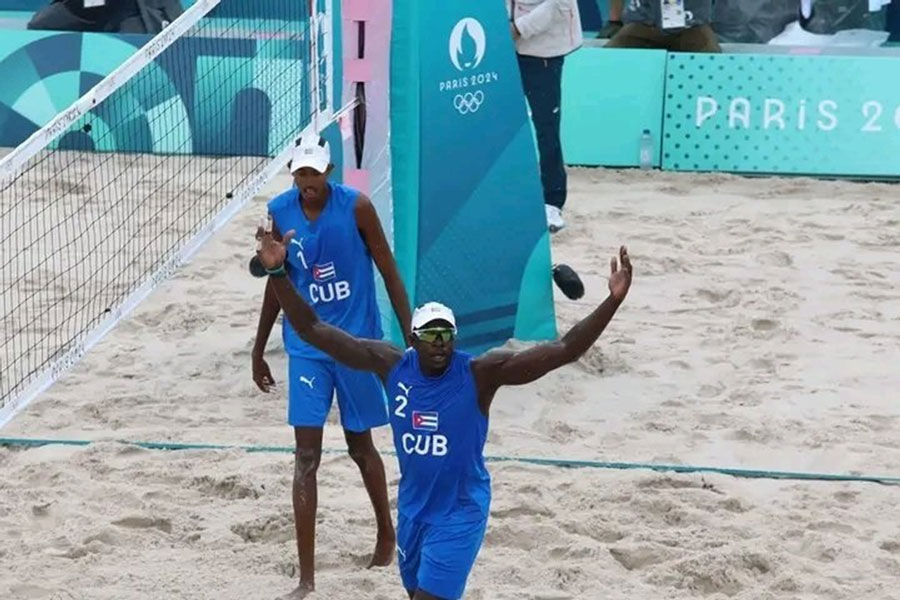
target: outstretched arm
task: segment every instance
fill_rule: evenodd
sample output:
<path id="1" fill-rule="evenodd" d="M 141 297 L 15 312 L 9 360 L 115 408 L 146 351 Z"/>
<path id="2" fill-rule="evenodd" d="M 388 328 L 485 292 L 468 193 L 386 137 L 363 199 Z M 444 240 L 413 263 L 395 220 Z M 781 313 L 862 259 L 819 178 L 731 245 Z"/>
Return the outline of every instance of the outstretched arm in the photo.
<path id="1" fill-rule="evenodd" d="M 535 381 L 550 372 L 578 359 L 595 343 L 615 314 L 627 294 L 631 284 L 632 268 L 626 248 L 621 247 L 619 259 L 621 267 L 617 265 L 616 259 L 612 258 L 609 284 L 610 294 L 605 301 L 589 315 L 574 326 L 557 342 L 542 344 L 521 352 L 499 351 L 489 352 L 473 361 L 473 370 L 478 386 L 483 412 L 487 413 L 496 390 L 501 386 L 526 384 Z"/>
<path id="2" fill-rule="evenodd" d="M 271 232 L 260 229 L 257 234 L 259 245 L 258 253 L 262 264 L 270 274 L 269 282 L 286 317 L 294 329 L 304 340 L 346 366 L 354 369 L 373 372 L 385 379 L 392 368 L 402 358 L 402 350 L 385 342 L 357 338 L 320 320 L 315 312 L 298 293 L 289 279 L 285 276 L 284 261 L 286 254 L 286 247 L 293 235 L 293 231 L 285 233 L 283 241 L 276 241 Z"/>
<path id="3" fill-rule="evenodd" d="M 400 276 L 396 261 L 385 236 L 380 220 L 374 207 L 369 198 L 360 193 L 355 210 L 355 214 L 359 230 L 368 248 L 374 262 L 382 276 L 391 303 L 398 320 L 406 343 L 410 344 L 410 329 L 411 313 L 410 304 L 406 289 Z"/>

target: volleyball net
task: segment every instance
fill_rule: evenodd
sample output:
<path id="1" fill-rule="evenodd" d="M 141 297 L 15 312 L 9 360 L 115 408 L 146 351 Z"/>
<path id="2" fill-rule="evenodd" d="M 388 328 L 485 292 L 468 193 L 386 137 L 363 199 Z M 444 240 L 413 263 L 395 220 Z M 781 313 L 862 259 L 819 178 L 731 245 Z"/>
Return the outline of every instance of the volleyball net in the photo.
<path id="1" fill-rule="evenodd" d="M 74 364 L 140 302 L 184 263 L 285 165 L 294 140 L 307 128 L 321 131 L 343 112 L 333 110 L 331 0 L 266 0 L 265 18 L 253 16 L 258 3 L 247 0 L 197 0 L 182 16 L 134 52 L 105 78 L 99 78 L 78 100 L 0 160 L 0 323 L 4 334 L 0 342 L 0 428 Z M 227 53 L 215 51 L 222 44 L 229 44 Z"/>

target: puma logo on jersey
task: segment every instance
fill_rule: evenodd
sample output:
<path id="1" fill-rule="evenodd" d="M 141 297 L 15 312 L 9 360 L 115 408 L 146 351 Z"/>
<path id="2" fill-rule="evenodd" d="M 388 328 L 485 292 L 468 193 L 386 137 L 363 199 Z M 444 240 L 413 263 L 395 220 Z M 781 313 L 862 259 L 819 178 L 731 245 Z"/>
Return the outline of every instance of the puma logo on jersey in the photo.
<path id="1" fill-rule="evenodd" d="M 310 389 L 313 389 L 314 385 L 315 377 L 309 378 L 308 378 L 304 376 L 300 376 L 299 379 L 300 382 L 305 384 L 309 386 Z"/>

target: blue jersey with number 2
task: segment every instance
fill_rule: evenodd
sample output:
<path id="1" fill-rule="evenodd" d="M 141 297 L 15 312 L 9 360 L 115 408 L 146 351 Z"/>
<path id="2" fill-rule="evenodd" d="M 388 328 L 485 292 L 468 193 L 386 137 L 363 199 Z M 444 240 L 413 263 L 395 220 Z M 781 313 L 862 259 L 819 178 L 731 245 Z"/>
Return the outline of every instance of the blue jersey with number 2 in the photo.
<path id="1" fill-rule="evenodd" d="M 487 518 L 491 499 L 490 477 L 484 463 L 484 446 L 487 438 L 488 420 L 481 411 L 471 367 L 472 355 L 454 351 L 447 370 L 440 377 L 428 377 L 421 372 L 417 352 L 411 348 L 389 374 L 386 389 L 389 398 L 390 418 L 401 474 L 398 496 L 398 513 L 405 518 L 433 524 L 446 524 L 479 521 Z"/>

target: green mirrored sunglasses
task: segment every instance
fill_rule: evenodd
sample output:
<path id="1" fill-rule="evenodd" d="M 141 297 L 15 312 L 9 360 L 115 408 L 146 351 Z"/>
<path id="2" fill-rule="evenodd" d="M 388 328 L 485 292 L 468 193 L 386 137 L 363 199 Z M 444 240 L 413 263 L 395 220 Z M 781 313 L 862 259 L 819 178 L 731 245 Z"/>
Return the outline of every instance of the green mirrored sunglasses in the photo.
<path id="1" fill-rule="evenodd" d="M 444 343 L 448 343 L 454 339 L 456 334 L 456 330 L 449 328 L 429 328 L 415 331 L 414 334 L 418 339 L 426 343 L 433 343 L 439 340 Z"/>

